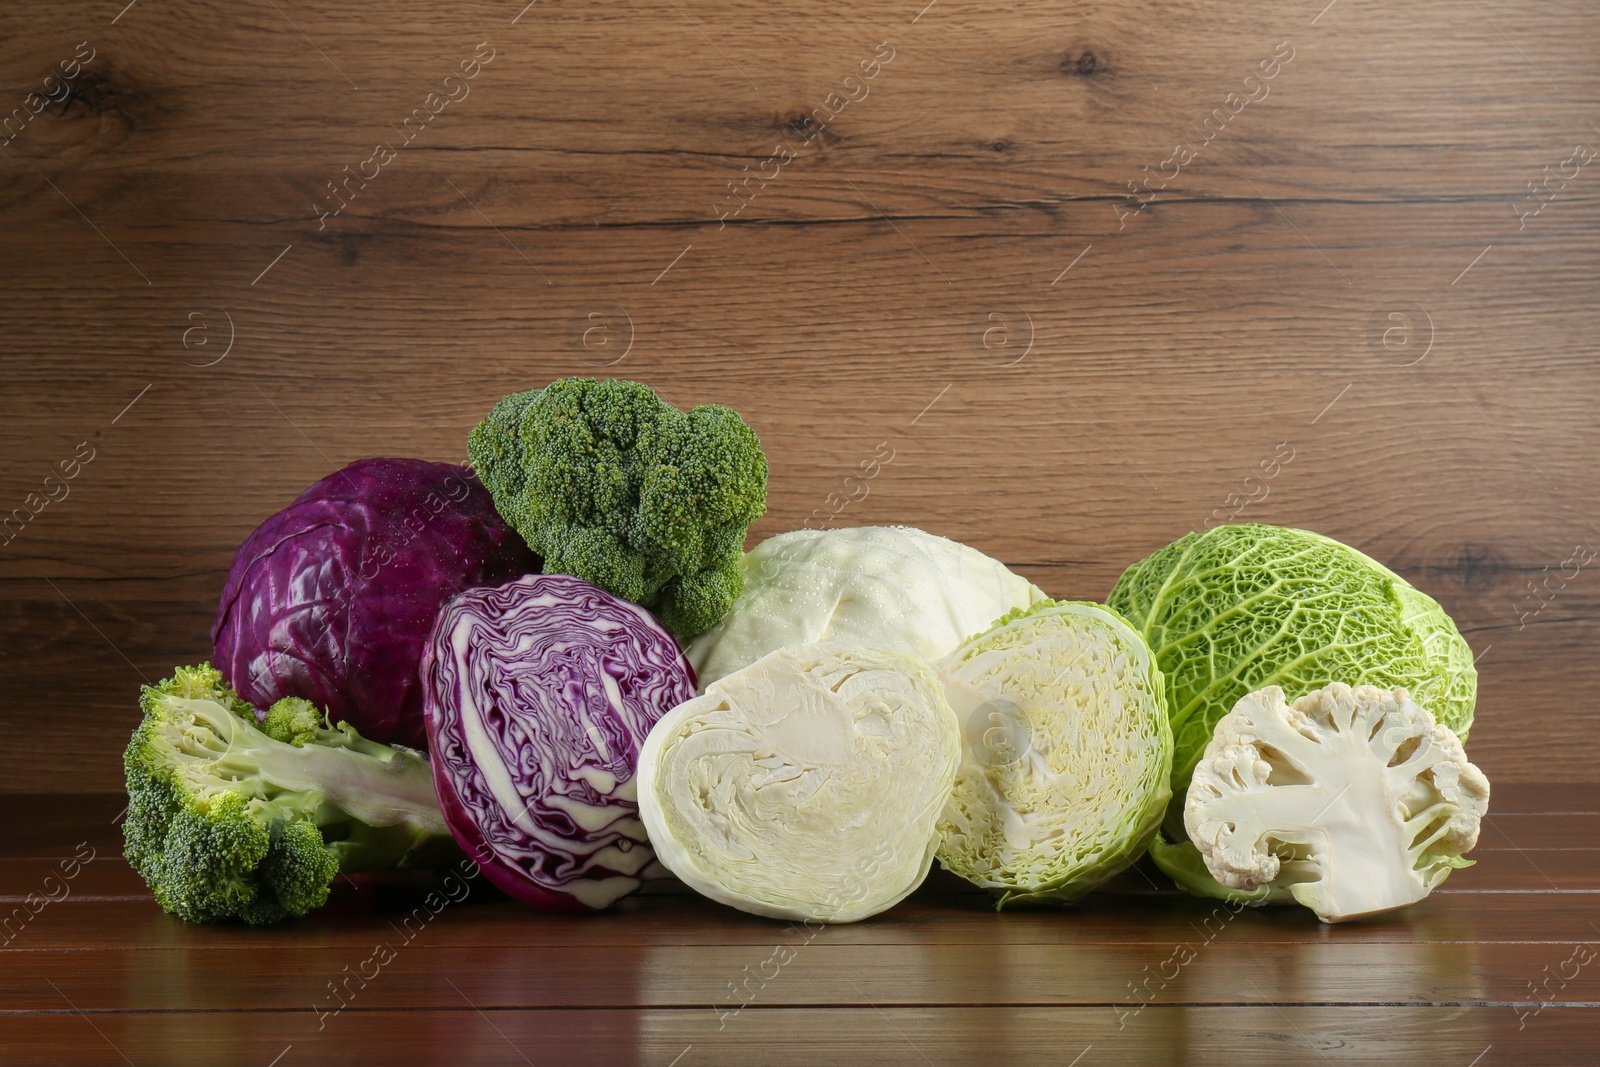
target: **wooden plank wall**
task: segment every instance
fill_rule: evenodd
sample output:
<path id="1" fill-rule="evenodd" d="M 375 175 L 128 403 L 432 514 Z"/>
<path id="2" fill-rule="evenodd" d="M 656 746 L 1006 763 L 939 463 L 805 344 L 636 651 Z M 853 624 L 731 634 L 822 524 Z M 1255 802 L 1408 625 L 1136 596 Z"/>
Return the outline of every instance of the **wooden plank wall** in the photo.
<path id="1" fill-rule="evenodd" d="M 1482 691 L 1472 754 L 1496 780 L 1600 779 L 1600 735 L 1592 729 L 1600 575 L 1565 560 L 1600 547 L 1596 342 L 1600 175 L 1583 154 L 1600 146 L 1600 9 L 1584 1 L 1254 4 L 1106 0 L 831 4 L 714 0 L 578 5 L 558 1 L 446 4 L 28 2 L 0 8 L 0 124 L 13 106 L 0 150 L 0 510 L 40 508 L 0 549 L 0 791 L 115 789 L 137 684 L 207 655 L 209 621 L 232 550 L 254 525 L 331 469 L 364 455 L 461 458 L 466 432 L 502 393 L 585 372 L 642 378 L 678 404 L 721 401 L 746 413 L 772 457 L 771 507 L 754 538 L 802 525 L 882 441 L 897 457 L 836 522 L 911 524 L 974 543 L 1063 597 L 1102 598 L 1123 566 L 1239 502 L 1245 476 L 1286 447 L 1294 457 L 1238 517 L 1314 527 L 1387 561 L 1451 609 L 1481 657 Z M 44 477 L 88 453 L 63 499 L 39 506 Z"/>

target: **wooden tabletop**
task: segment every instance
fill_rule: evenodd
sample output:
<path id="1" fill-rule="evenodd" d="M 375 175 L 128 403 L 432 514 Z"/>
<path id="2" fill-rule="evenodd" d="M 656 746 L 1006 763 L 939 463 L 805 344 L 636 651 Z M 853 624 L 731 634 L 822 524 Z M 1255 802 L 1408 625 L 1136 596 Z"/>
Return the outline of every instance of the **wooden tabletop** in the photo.
<path id="1" fill-rule="evenodd" d="M 992 912 L 983 896 L 942 874 L 893 911 L 854 925 L 809 927 L 748 917 L 675 887 L 627 899 L 611 913 L 579 917 L 542 914 L 500 896 L 479 880 L 341 884 L 331 904 L 303 920 L 272 928 L 194 926 L 162 913 L 120 856 L 119 796 L 9 797 L 0 809 L 0 903 L 9 912 L 0 949 L 0 1044 L 6 1064 L 435 1064 L 641 1064 L 650 1067 L 767 1064 L 1263 1065 L 1391 1063 L 1481 1067 L 1589 1063 L 1600 1024 L 1600 912 L 1600 789 L 1550 786 L 1499 789 L 1472 867 L 1456 873 L 1428 900 L 1381 920 L 1327 927 L 1301 907 L 1235 911 L 1166 890 L 1158 874 L 1132 871 L 1074 908 Z"/>

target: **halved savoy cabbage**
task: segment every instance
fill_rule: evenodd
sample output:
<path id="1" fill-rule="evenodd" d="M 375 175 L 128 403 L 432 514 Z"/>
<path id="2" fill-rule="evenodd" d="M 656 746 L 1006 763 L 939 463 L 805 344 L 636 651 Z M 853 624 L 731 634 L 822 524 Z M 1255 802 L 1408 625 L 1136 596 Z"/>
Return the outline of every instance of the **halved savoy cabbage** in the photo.
<path id="1" fill-rule="evenodd" d="M 994 627 L 971 638 L 937 665 L 964 733 L 962 757 L 950 802 L 939 824 L 941 865 L 997 895 L 997 908 L 1016 902 L 1074 901 L 1136 860 L 1149 845 L 1168 803 L 1172 745 L 1162 677 L 1141 637 L 1117 613 L 1092 603 L 1045 601 L 1001 619 Z"/>

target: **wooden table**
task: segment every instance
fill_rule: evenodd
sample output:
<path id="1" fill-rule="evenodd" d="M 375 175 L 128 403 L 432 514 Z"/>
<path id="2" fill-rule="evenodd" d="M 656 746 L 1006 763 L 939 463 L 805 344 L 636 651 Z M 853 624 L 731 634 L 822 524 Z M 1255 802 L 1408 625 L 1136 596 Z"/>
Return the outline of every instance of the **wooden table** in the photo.
<path id="1" fill-rule="evenodd" d="M 0 1045 L 7 1064 L 468 1064 L 895 1064 L 1261 1065 L 1394 1063 L 1485 1067 L 1592 1063 L 1600 980 L 1596 901 L 1600 888 L 1600 789 L 1575 786 L 1499 789 L 1473 868 L 1457 873 L 1427 901 L 1380 921 L 1326 927 L 1301 908 L 1233 911 L 1160 888 L 1160 876 L 1132 872 L 1075 908 L 994 913 L 982 897 L 939 875 L 901 907 L 857 925 L 806 928 L 753 918 L 680 890 L 637 896 L 598 917 L 541 915 L 469 882 L 431 913 L 421 884 L 344 887 L 324 911 L 277 928 L 194 927 L 161 912 L 119 856 L 119 796 L 9 797 L 0 823 L 0 889 L 6 909 L 27 909 L 25 893 L 50 896 L 0 950 Z"/>

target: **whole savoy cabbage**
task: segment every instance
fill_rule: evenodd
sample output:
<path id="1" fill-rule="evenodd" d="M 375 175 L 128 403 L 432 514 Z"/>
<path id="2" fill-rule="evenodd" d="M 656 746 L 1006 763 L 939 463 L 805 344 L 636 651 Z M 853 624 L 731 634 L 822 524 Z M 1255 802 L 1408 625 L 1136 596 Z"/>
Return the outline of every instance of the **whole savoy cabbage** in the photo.
<path id="1" fill-rule="evenodd" d="M 1441 607 L 1384 566 L 1352 548 L 1313 532 L 1259 524 L 1238 524 L 1189 534 L 1126 570 L 1106 601 L 1143 634 L 1166 680 L 1174 743 L 1172 794 L 1164 829 L 1175 841 L 1183 837 L 1183 807 L 1191 776 L 1218 722 L 1247 694 L 1271 685 L 1281 687 L 1290 700 L 1333 682 L 1402 689 L 1464 740 L 1471 723 L 1477 693 L 1472 651 Z"/>

